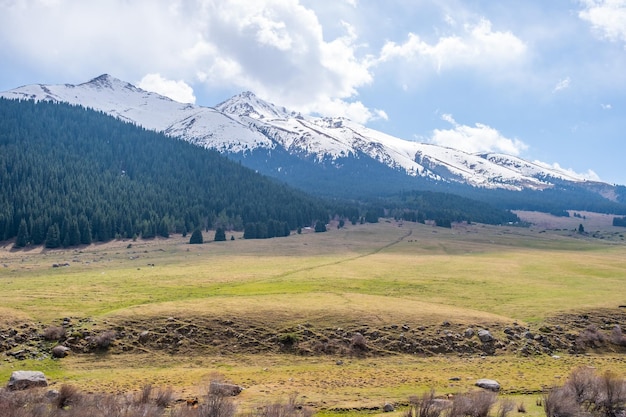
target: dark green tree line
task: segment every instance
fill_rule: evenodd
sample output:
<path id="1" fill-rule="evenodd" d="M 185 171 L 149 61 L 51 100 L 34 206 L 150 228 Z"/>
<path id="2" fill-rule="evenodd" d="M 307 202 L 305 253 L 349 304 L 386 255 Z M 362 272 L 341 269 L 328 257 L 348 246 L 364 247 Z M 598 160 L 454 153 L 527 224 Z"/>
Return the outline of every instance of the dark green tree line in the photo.
<path id="1" fill-rule="evenodd" d="M 273 236 L 285 236 L 287 231 L 312 224 L 319 219 L 327 219 L 333 211 L 329 204 L 260 175 L 225 158 L 217 152 L 203 148 L 131 125 L 97 112 L 65 104 L 0 99 L 0 240 L 15 238 L 17 247 L 44 244 L 48 247 L 72 246 L 120 238 L 168 236 L 172 233 L 186 233 L 216 225 L 226 230 L 243 230 L 244 224 L 251 223 L 265 224 L 269 228 L 279 225 Z"/>

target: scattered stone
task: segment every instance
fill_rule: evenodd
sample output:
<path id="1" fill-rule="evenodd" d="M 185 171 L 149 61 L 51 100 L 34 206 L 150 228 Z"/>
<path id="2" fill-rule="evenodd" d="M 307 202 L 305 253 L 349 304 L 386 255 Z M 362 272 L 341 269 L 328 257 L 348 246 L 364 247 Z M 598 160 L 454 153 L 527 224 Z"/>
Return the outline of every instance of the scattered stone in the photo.
<path id="1" fill-rule="evenodd" d="M 51 401 L 55 399 L 59 396 L 59 391 L 52 389 L 54 390 L 48 390 L 45 395 L 45 398 Z"/>
<path id="2" fill-rule="evenodd" d="M 43 372 L 37 371 L 14 371 L 11 375 L 7 388 L 11 390 L 21 390 L 28 389 L 36 387 L 44 387 L 48 386 L 47 380 Z"/>
<path id="3" fill-rule="evenodd" d="M 500 389 L 500 385 L 497 381 L 489 379 L 480 379 L 474 384 L 477 386 L 481 388 L 495 392 L 498 392 Z"/>
<path id="4" fill-rule="evenodd" d="M 341 360 L 337 360 L 336 363 L 336 365 L 340 366 L 341 364 L 342 366 L 344 362 Z"/>
<path id="5" fill-rule="evenodd" d="M 452 377 L 448 379 L 451 381 L 461 381 L 461 378 L 459 377 Z"/>
<path id="6" fill-rule="evenodd" d="M 473 337 L 475 333 L 474 329 L 470 328 L 469 328 L 465 330 L 464 335 L 467 338 L 471 338 Z"/>
<path id="7" fill-rule="evenodd" d="M 240 394 L 244 389 L 244 388 L 238 385 L 225 383 L 215 382 L 210 382 L 210 392 L 220 393 L 225 396 L 236 396 Z"/>
<path id="8" fill-rule="evenodd" d="M 383 411 L 386 413 L 395 411 L 395 407 L 390 403 L 386 403 L 383 408 Z"/>
<path id="9" fill-rule="evenodd" d="M 53 357 L 56 358 L 63 358 L 67 356 L 70 352 L 70 349 L 67 347 L 62 345 L 58 345 L 53 348 L 51 352 Z"/>

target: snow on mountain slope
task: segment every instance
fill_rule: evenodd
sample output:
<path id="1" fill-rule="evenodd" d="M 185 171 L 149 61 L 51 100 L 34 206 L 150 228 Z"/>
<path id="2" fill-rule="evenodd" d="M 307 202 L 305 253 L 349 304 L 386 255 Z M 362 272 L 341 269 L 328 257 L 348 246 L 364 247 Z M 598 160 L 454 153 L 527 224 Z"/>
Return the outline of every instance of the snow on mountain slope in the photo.
<path id="1" fill-rule="evenodd" d="M 216 106 L 217 109 L 238 118 L 241 122 L 262 132 L 292 152 L 300 152 L 321 160 L 328 157 L 335 158 L 353 156 L 363 153 L 388 166 L 405 171 L 407 175 L 427 177 L 436 180 L 446 180 L 467 183 L 477 187 L 519 189 L 527 188 L 544 189 L 551 185 L 541 178 L 551 176 L 581 182 L 582 178 L 566 178 L 546 170 L 525 168 L 539 166 L 517 158 L 518 164 L 511 163 L 512 159 L 502 164 L 498 163 L 496 155 L 490 155 L 493 159 L 439 146 L 403 140 L 365 127 L 343 118 L 324 118 L 306 117 L 285 111 L 266 111 L 268 104 L 260 100 L 250 93 L 245 93 L 236 96 Z M 505 161 L 504 155 L 500 155 L 501 160 Z"/>
<path id="2" fill-rule="evenodd" d="M 143 90 L 125 82 L 105 74 L 79 85 L 64 84 L 60 85 L 29 85 L 2 93 L 0 96 L 12 99 L 27 99 L 65 102 L 101 111 L 125 121 L 172 136 L 181 137 L 198 145 L 215 148 L 219 150 L 236 152 L 259 147 L 270 148 L 274 146 L 265 136 L 244 126 L 235 120 L 212 108 L 196 106 L 189 104 L 181 104 L 161 95 Z"/>
<path id="3" fill-rule="evenodd" d="M 148 92 L 108 75 L 102 75 L 86 83 L 75 85 L 30 85 L 2 93 L 1 98 L 46 100 L 70 103 L 101 111 L 129 122 L 223 152 L 237 153 L 250 150 L 283 148 L 292 155 L 322 162 L 334 161 L 338 158 L 372 159 L 414 177 L 424 177 L 439 181 L 464 183 L 478 187 L 520 190 L 526 188 L 543 189 L 551 186 L 551 178 L 583 183 L 585 179 L 566 171 L 552 168 L 546 164 L 530 162 L 511 156 L 499 154 L 470 154 L 454 149 L 400 139 L 363 126 L 343 118 L 324 118 L 305 116 L 264 101 L 249 92 L 239 94 L 213 108 L 179 103 L 155 93 Z"/>

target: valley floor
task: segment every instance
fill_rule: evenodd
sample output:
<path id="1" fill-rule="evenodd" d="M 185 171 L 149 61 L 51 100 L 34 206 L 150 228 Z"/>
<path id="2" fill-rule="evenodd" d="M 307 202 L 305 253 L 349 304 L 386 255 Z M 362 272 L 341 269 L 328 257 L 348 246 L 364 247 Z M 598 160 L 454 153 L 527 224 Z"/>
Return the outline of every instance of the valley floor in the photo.
<path id="1" fill-rule="evenodd" d="M 9 241 L 0 250 L 0 380 L 7 381 L 13 369 L 43 370 L 55 387 L 68 382 L 86 391 L 126 392 L 140 389 L 144 385 L 171 386 L 180 398 L 199 395 L 213 378 L 225 379 L 246 388 L 237 399 L 245 408 L 299 394 L 303 402 L 318 410 L 379 408 L 386 402 L 407 403 L 408 397 L 434 388 L 439 395 L 469 391 L 479 377 L 499 380 L 503 394 L 524 400 L 531 414 L 541 414 L 540 407 L 534 409 L 535 398 L 547 387 L 561 384 L 572 370 L 582 365 L 626 375 L 626 338 L 620 333 L 626 322 L 626 254 L 620 232 L 586 212 L 584 236 L 560 219 L 546 219 L 542 226 L 527 228 L 456 224 L 452 229 L 383 220 L 377 224 L 329 228 L 329 233 L 308 233 L 270 240 L 244 240 L 235 232 L 233 241 L 188 245 L 188 238 L 146 241 L 119 241 L 68 250 L 12 249 Z M 63 359 L 51 359 L 51 349 L 59 343 L 70 348 L 71 354 Z M 63 334 L 52 335 L 54 327 Z"/>

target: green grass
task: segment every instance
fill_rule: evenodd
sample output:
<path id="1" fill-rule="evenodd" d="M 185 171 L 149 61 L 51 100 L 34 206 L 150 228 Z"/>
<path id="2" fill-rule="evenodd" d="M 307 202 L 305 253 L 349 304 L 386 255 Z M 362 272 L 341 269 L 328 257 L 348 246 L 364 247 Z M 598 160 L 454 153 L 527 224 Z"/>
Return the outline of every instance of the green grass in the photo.
<path id="1" fill-rule="evenodd" d="M 225 298 L 324 293 L 340 294 L 349 293 L 417 300 L 435 305 L 446 305 L 493 314 L 523 321 L 537 321 L 546 316 L 574 307 L 592 308 L 614 306 L 625 302 L 623 294 L 616 290 L 626 283 L 626 247 L 557 239 L 549 240 L 543 235 L 532 244 L 534 237 L 497 234 L 497 229 L 478 230 L 470 236 L 418 226 L 407 238 L 407 227 L 397 229 L 387 224 L 352 230 L 279 239 L 260 243 L 268 252 L 263 254 L 253 241 L 205 245 L 186 253 L 190 245 L 178 244 L 166 251 L 154 250 L 131 257 L 134 250 L 119 249 L 102 257 L 102 261 L 86 264 L 87 253 L 76 253 L 71 257 L 83 261 L 68 268 L 53 268 L 33 255 L 31 265 L 3 273 L 0 300 L 3 306 L 28 314 L 34 320 L 49 321 L 65 316 L 101 316 L 135 306 Z M 371 235 L 371 229 L 380 230 L 380 235 Z"/>
<path id="2" fill-rule="evenodd" d="M 380 325 L 450 320 L 461 323 L 536 322 L 566 312 L 618 306 L 626 302 L 626 245 L 536 232 L 526 229 L 472 225 L 449 230 L 423 225 L 383 223 L 261 241 L 231 241 L 190 246 L 181 238 L 143 242 L 118 242 L 71 251 L 18 251 L 0 250 L 0 306 L 1 322 L 32 320 L 47 324 L 58 323 L 62 317 L 93 318 L 100 324 L 119 319 L 178 316 L 240 317 L 253 322 L 273 323 L 284 328 L 309 320 L 325 326 L 346 323 L 373 323 Z M 89 389 L 133 389 L 147 382 L 178 387 L 185 394 L 217 372 L 249 388 L 241 398 L 252 403 L 289 395 L 296 390 L 310 402 L 332 406 L 376 404 L 386 400 L 400 401 L 432 386 L 442 393 L 470 389 L 475 378 L 490 376 L 513 390 L 534 390 L 560 382 L 574 367 L 584 364 L 626 371 L 626 364 L 612 356 L 566 357 L 562 359 L 502 357 L 461 359 L 453 357 L 416 358 L 402 356 L 362 360 L 350 359 L 348 365 L 336 366 L 332 357 L 305 358 L 282 355 L 176 357 L 155 353 L 151 355 L 79 355 L 59 361 L 21 362 L 0 362 L 0 379 L 6 379 L 15 366 L 45 369 L 54 380 L 74 382 Z M 71 262 L 71 267 L 51 268 L 53 263 Z M 448 379 L 453 376 L 463 377 L 461 382 L 453 384 Z M 534 398 L 525 402 L 528 409 L 534 404 Z M 125 374 L 123 383 L 116 375 Z"/>

